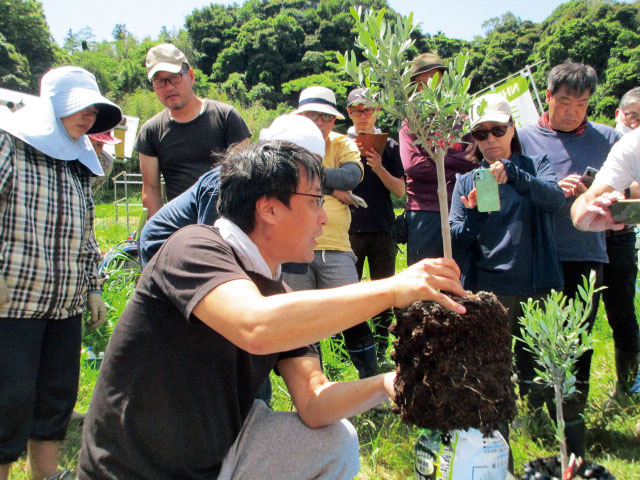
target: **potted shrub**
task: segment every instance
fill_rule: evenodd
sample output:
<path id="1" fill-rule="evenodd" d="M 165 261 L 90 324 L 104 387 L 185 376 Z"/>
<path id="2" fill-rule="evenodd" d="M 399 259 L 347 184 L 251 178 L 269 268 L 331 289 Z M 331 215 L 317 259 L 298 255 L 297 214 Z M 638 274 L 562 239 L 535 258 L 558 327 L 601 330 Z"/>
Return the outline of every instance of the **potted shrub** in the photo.
<path id="1" fill-rule="evenodd" d="M 460 316 L 432 302 L 417 302 L 407 309 L 395 311 L 398 319 L 393 331 L 397 338 L 392 356 L 397 365 L 395 412 L 405 421 L 422 427 L 444 431 L 473 428 L 489 433 L 515 416 L 515 397 L 512 374 L 510 325 L 504 310 L 493 294 L 482 292 L 459 300 L 467 309 L 467 314 Z M 467 59 L 463 54 L 450 61 L 448 72 L 430 79 L 421 91 L 411 81 L 411 62 L 407 55 L 413 44 L 411 34 L 415 29 L 411 16 L 392 22 L 385 20 L 385 10 L 364 12 L 351 8 L 357 31 L 356 45 L 366 61 L 359 63 L 353 51 L 338 56 L 339 62 L 354 81 L 367 89 L 368 94 L 386 113 L 407 124 L 416 141 L 436 163 L 439 205 L 445 257 L 452 258 L 444 161 L 446 150 L 460 141 L 469 128 L 468 112 L 472 99 L 468 93 L 470 81 L 465 75 Z"/>
<path id="2" fill-rule="evenodd" d="M 560 460 L 554 457 L 533 460 L 526 464 L 523 479 L 554 478 L 574 478 L 564 476 L 570 463 L 564 430 L 563 401 L 576 392 L 576 384 L 575 369 L 578 358 L 592 347 L 586 320 L 593 308 L 592 299 L 595 289 L 595 274 L 593 270 L 589 277 L 579 289 L 579 298 L 568 299 L 562 292 L 552 291 L 542 303 L 530 299 L 523 307 L 524 316 L 522 321 L 521 338 L 526 344 L 529 351 L 533 353 L 538 364 L 536 381 L 544 384 L 553 389 L 553 400 L 555 407 L 555 415 L 554 424 L 560 452 Z M 593 463 L 584 461 L 580 470 L 581 478 L 598 479 L 613 479 L 614 477 L 603 467 Z"/>

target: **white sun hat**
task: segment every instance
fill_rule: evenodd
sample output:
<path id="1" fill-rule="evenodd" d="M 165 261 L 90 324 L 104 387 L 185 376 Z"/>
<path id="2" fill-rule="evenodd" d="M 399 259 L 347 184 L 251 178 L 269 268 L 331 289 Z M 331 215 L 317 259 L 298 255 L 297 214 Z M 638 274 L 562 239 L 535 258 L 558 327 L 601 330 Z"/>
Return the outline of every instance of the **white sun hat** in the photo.
<path id="1" fill-rule="evenodd" d="M 297 115 L 290 114 L 288 115 L 283 115 L 275 119 L 269 127 L 265 128 L 260 131 L 260 140 L 265 141 L 278 140 L 291 142 L 323 158 L 325 153 L 325 141 L 320 130 L 313 121 L 305 117 Z"/>
<path id="2" fill-rule="evenodd" d="M 0 128 L 20 139 L 50 157 L 65 161 L 78 160 L 96 175 L 103 175 L 103 170 L 86 134 L 78 140 L 71 137 L 60 119 L 94 105 L 99 108 L 95 123 L 87 133 L 99 133 L 112 130 L 122 120 L 122 112 L 115 104 L 101 95 L 95 77 L 89 72 L 79 67 L 67 66 L 50 70 L 42 77 L 40 95 L 39 99 L 14 113 L 0 117 Z"/>
<path id="3" fill-rule="evenodd" d="M 318 86 L 313 86 L 305 89 L 300 93 L 298 108 L 292 113 L 301 113 L 307 111 L 311 111 L 331 114 L 342 120 L 345 118 L 337 109 L 336 98 L 334 92 L 329 88 Z"/>

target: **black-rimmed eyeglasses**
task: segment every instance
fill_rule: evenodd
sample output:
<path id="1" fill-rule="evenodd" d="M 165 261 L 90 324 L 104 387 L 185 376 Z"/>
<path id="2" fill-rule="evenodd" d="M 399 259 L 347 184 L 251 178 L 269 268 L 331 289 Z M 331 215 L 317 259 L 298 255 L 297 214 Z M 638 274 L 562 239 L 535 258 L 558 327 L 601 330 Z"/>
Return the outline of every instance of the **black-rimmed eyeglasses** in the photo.
<path id="1" fill-rule="evenodd" d="M 353 109 L 349 109 L 349 113 L 353 116 L 355 117 L 359 117 L 363 115 L 368 116 L 372 114 L 376 110 L 373 108 L 366 108 L 362 109 L 358 109 L 360 110 Z"/>
<path id="2" fill-rule="evenodd" d="M 313 121 L 317 121 L 319 117 L 320 118 L 321 118 L 323 122 L 328 122 L 333 121 L 336 117 L 336 116 L 332 114 L 312 111 L 306 111 L 302 114 Z"/>
<path id="3" fill-rule="evenodd" d="M 322 208 L 323 205 L 325 201 L 325 199 L 323 195 L 310 194 L 306 193 L 294 192 L 290 192 L 290 194 L 294 195 L 298 195 L 310 197 L 314 197 L 316 200 L 315 202 L 318 207 Z"/>
<path id="4" fill-rule="evenodd" d="M 490 129 L 480 129 L 471 131 L 471 134 L 474 139 L 478 141 L 483 141 L 487 140 L 490 133 L 497 138 L 503 137 L 506 133 L 508 129 L 513 123 L 512 121 L 505 125 L 501 125 L 493 127 Z"/>
<path id="5" fill-rule="evenodd" d="M 167 82 L 172 85 L 176 85 L 182 82 L 182 78 L 186 71 L 181 71 L 180 73 L 176 74 L 170 76 L 165 78 L 153 79 L 151 83 L 153 88 L 157 90 L 161 89 L 165 87 Z"/>

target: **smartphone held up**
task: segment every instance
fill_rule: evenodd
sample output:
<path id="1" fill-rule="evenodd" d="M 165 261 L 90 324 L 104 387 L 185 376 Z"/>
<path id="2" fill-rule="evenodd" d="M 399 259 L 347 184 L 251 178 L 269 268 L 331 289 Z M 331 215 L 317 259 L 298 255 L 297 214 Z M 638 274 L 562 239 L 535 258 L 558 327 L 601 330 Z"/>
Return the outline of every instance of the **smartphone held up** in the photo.
<path id="1" fill-rule="evenodd" d="M 498 183 L 488 168 L 480 168 L 474 171 L 474 178 L 477 195 L 477 209 L 481 212 L 485 212 L 500 211 L 500 200 Z"/>

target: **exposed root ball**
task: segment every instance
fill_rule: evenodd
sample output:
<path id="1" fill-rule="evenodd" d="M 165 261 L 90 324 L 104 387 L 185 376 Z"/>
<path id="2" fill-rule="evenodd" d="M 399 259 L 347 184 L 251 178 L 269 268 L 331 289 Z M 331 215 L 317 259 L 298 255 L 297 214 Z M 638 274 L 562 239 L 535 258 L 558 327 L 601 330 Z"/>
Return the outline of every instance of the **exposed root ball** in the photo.
<path id="1" fill-rule="evenodd" d="M 467 308 L 467 314 L 459 315 L 433 302 L 416 302 L 411 307 L 396 310 L 397 320 L 391 331 L 398 338 L 394 343 L 395 351 L 390 355 L 397 365 L 396 390 L 396 403 L 393 408 L 403 421 L 420 427 L 445 431 L 475 428 L 487 434 L 515 417 L 515 393 L 512 378 L 511 332 L 506 310 L 492 293 L 480 292 L 457 300 Z"/>

